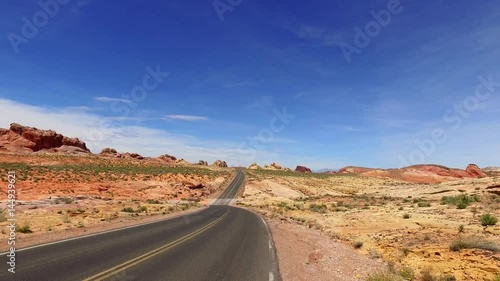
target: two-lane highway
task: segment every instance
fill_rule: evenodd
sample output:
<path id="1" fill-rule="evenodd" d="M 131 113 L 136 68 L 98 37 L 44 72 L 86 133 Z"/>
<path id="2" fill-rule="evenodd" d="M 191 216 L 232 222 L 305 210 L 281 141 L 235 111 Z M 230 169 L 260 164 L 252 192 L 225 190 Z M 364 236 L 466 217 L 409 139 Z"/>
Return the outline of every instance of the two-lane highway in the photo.
<path id="1" fill-rule="evenodd" d="M 257 215 L 249 211 L 227 205 L 235 196 L 244 180 L 244 173 L 238 170 L 234 180 L 229 186 L 211 206 L 201 211 L 183 216 L 148 224 L 138 226 L 20 250 L 16 253 L 17 261 L 15 274 L 8 272 L 6 253 L 2 253 L 3 258 L 0 275 L 0 280 L 36 281 L 77 280 L 143 280 L 147 281 L 164 280 L 187 280 L 191 281 L 202 280 L 244 280 L 269 281 L 280 280 L 278 267 L 271 238 L 265 222 Z"/>

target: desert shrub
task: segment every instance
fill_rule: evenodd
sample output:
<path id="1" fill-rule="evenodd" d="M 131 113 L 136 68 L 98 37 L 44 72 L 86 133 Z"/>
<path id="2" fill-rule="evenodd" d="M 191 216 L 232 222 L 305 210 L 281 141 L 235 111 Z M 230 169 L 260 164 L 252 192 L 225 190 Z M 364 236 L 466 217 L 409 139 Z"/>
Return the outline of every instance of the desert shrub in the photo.
<path id="1" fill-rule="evenodd" d="M 62 203 L 67 204 L 71 204 L 73 201 L 73 199 L 69 197 L 60 197 L 55 200 L 55 204 L 59 204 Z"/>
<path id="2" fill-rule="evenodd" d="M 406 248 L 402 248 L 401 250 L 404 255 L 404 256 L 408 256 L 411 251 L 411 250 L 405 247 Z"/>
<path id="3" fill-rule="evenodd" d="M 441 204 L 444 205 L 456 205 L 458 209 L 463 209 L 467 208 L 470 204 L 476 202 L 480 202 L 480 198 L 476 195 L 468 196 L 470 195 L 464 194 L 460 194 L 462 195 L 452 196 L 443 196 L 441 199 Z"/>
<path id="4" fill-rule="evenodd" d="M 422 202 L 418 202 L 418 207 L 431 207 L 431 203 L 430 202 L 420 201 Z"/>
<path id="5" fill-rule="evenodd" d="M 468 205 L 466 202 L 462 201 L 457 203 L 457 208 L 460 209 L 466 209 Z"/>
<path id="6" fill-rule="evenodd" d="M 70 222 L 70 218 L 68 214 L 66 212 L 63 216 L 63 222 L 65 223 L 69 223 Z"/>
<path id="7" fill-rule="evenodd" d="M 369 281 L 398 281 L 402 279 L 392 273 L 386 272 L 377 272 L 369 275 L 366 280 Z"/>
<path id="8" fill-rule="evenodd" d="M 455 251 L 459 251 L 463 249 L 480 249 L 487 250 L 495 252 L 499 252 L 500 251 L 500 247 L 494 242 L 485 239 L 480 237 L 470 237 L 466 238 L 459 238 L 453 241 L 451 245 L 450 246 L 450 250 Z"/>
<path id="9" fill-rule="evenodd" d="M 410 219 L 411 217 L 411 215 L 407 213 L 405 213 L 404 215 L 403 213 L 403 218 L 406 219 Z"/>
<path id="10" fill-rule="evenodd" d="M 133 208 L 131 207 L 126 207 L 122 209 L 122 212 L 134 213 L 135 212 Z"/>
<path id="11" fill-rule="evenodd" d="M 493 280 L 496 281 L 500 281 L 500 273 L 498 273 Z"/>
<path id="12" fill-rule="evenodd" d="M 353 244 L 353 245 L 355 249 L 359 249 L 363 247 L 364 243 L 359 241 L 358 241 Z"/>
<path id="13" fill-rule="evenodd" d="M 459 225 L 458 229 L 458 233 L 464 233 L 464 229 L 465 231 L 464 225 Z"/>
<path id="14" fill-rule="evenodd" d="M 16 225 L 16 232 L 25 233 L 32 233 L 32 231 L 30 227 L 30 224 L 27 222 L 25 222 L 23 226 Z"/>
<path id="15" fill-rule="evenodd" d="M 280 202 L 275 205 L 282 208 L 288 207 L 287 206 L 289 205 L 285 202 Z"/>
<path id="16" fill-rule="evenodd" d="M 147 198 L 146 203 L 151 204 L 160 204 L 162 203 L 158 200 L 148 199 Z"/>
<path id="17" fill-rule="evenodd" d="M 399 271 L 399 275 L 405 279 L 406 280 L 412 281 L 415 280 L 415 274 L 414 270 L 408 267 L 402 267 Z"/>
<path id="18" fill-rule="evenodd" d="M 490 226 L 496 225 L 496 224 L 498 221 L 498 219 L 494 216 L 490 214 L 486 213 L 488 214 L 484 214 L 480 217 L 481 225 L 484 227 L 485 231 L 487 227 Z"/>
<path id="19" fill-rule="evenodd" d="M 136 211 L 139 212 L 147 212 L 147 207 L 145 206 L 140 206 L 138 210 Z"/>
<path id="20" fill-rule="evenodd" d="M 372 248 L 369 249 L 369 254 L 371 258 L 376 259 L 378 259 L 382 257 L 382 256 L 376 249 Z"/>
<path id="21" fill-rule="evenodd" d="M 321 213 L 325 213 L 327 208 L 328 207 L 324 204 L 321 204 L 311 203 L 309 207 L 311 211 Z"/>

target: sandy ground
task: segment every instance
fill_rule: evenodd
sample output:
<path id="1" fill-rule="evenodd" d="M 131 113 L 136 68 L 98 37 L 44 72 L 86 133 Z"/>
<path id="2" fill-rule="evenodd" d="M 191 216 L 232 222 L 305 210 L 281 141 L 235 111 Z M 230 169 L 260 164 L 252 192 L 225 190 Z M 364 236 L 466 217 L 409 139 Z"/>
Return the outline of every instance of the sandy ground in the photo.
<path id="1" fill-rule="evenodd" d="M 358 252 L 350 246 L 335 241 L 328 235 L 320 231 L 305 226 L 297 225 L 292 222 L 288 222 L 274 219 L 268 221 L 275 243 L 278 256 L 281 275 L 283 280 L 290 281 L 325 280 L 338 281 L 347 281 L 364 280 L 369 273 L 386 270 L 386 266 L 384 262 L 370 258 Z"/>
<path id="2" fill-rule="evenodd" d="M 379 259 L 395 268 L 411 268 L 416 276 L 429 269 L 437 275 L 453 275 L 458 280 L 493 280 L 500 271 L 500 225 L 490 226 L 484 232 L 479 219 L 482 214 L 489 213 L 500 218 L 500 196 L 491 193 L 488 187 L 500 184 L 500 178 L 467 179 L 435 184 L 418 184 L 403 182 L 385 178 L 371 178 L 348 175 L 314 176 L 316 175 L 279 174 L 255 171 L 247 171 L 249 178 L 242 197 L 238 200 L 239 204 L 264 212 L 268 218 L 289 221 L 321 231 L 336 241 L 354 249 L 353 244 L 357 242 L 362 245 L 356 252 L 372 258 Z M 442 196 L 459 196 L 466 195 L 470 198 L 477 198 L 480 202 L 470 202 L 463 210 L 453 204 L 441 204 Z M 450 250 L 451 243 L 460 239 L 474 240 L 476 244 L 487 244 L 486 249 L 473 248 L 454 251 Z M 295 248 L 286 248 L 281 257 L 293 259 Z M 287 272 L 285 267 L 284 275 L 296 276 L 300 273 Z M 280 235 L 276 236 L 276 244 L 280 243 Z M 463 225 L 463 231 L 459 233 L 459 226 Z M 293 227 L 287 230 L 293 232 Z"/>

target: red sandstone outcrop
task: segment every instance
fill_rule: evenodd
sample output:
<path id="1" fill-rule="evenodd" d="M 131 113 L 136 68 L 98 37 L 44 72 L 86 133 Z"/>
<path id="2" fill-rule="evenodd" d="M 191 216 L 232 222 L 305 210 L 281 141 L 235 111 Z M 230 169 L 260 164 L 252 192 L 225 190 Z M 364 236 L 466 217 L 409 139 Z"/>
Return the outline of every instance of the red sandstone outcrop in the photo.
<path id="1" fill-rule="evenodd" d="M 23 126 L 16 123 L 12 123 L 9 129 L 0 129 L 0 150 L 19 153 L 26 152 L 36 152 L 40 151 L 57 152 L 88 153 L 90 152 L 85 143 L 77 138 L 70 138 L 57 133 L 52 130 L 42 130 L 32 127 Z"/>
<path id="2" fill-rule="evenodd" d="M 176 162 L 177 160 L 177 158 L 168 154 L 164 154 L 164 155 L 159 156 L 159 159 L 164 161 L 167 162 Z"/>
<path id="3" fill-rule="evenodd" d="M 340 169 L 338 173 L 353 173 L 365 176 L 376 177 L 386 177 L 410 182 L 421 183 L 434 183 L 441 182 L 463 178 L 473 178 L 486 177 L 487 175 L 476 164 L 469 164 L 465 170 L 450 168 L 440 165 L 417 165 L 396 169 L 377 169 L 351 166 Z"/>
<path id="4" fill-rule="evenodd" d="M 116 157 L 118 153 L 116 149 L 112 148 L 103 148 L 100 153 L 101 156 L 107 156 Z"/>
<path id="5" fill-rule="evenodd" d="M 310 173 L 312 172 L 311 169 L 308 168 L 304 166 L 297 166 L 295 170 L 297 172 L 306 173 Z"/>
<path id="6" fill-rule="evenodd" d="M 477 178 L 487 177 L 487 174 L 480 169 L 477 165 L 473 164 L 469 164 L 466 168 L 465 171 L 470 175 Z"/>
<path id="7" fill-rule="evenodd" d="M 212 166 L 219 167 L 228 167 L 226 162 L 221 160 L 216 160 L 212 165 Z"/>
<path id="8" fill-rule="evenodd" d="M 199 160 L 198 165 L 204 166 L 208 166 L 208 162 L 203 160 Z"/>

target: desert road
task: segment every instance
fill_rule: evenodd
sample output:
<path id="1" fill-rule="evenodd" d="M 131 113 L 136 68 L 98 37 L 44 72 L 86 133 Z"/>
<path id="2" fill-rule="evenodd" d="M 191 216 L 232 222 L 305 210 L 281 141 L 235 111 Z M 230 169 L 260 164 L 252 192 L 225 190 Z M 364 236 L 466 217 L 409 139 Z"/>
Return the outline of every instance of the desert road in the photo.
<path id="1" fill-rule="evenodd" d="M 178 217 L 133 227 L 17 250 L 16 255 L 16 274 L 8 272 L 7 253 L 2 253 L 0 280 L 35 281 L 84 280 L 146 281 L 167 280 L 183 281 L 226 280 L 271 281 L 280 280 L 279 271 L 272 241 L 265 223 L 259 216 L 249 211 L 227 205 L 229 200 L 235 197 L 244 180 L 244 173 L 238 170 L 235 179 L 211 206 L 201 211 Z"/>

